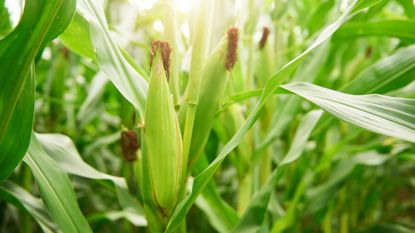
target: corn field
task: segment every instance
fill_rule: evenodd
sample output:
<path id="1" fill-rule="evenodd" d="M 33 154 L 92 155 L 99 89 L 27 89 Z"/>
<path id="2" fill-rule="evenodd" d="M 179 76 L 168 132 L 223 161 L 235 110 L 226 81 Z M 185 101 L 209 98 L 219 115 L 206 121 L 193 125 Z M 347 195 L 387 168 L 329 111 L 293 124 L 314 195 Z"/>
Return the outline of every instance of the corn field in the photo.
<path id="1" fill-rule="evenodd" d="M 173 233 L 410 233 L 415 231 L 415 0 L 102 0 L 0 0 L 0 233 L 60 232 L 65 233 L 136 233 L 140 232 Z"/>

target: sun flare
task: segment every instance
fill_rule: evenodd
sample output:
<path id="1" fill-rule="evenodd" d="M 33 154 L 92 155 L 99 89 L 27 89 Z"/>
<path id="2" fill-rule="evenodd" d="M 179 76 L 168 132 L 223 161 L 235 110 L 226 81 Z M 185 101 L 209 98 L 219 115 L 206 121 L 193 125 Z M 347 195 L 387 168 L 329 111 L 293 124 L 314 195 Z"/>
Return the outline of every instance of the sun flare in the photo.
<path id="1" fill-rule="evenodd" d="M 178 10 L 179 11 L 183 13 L 187 13 L 189 12 L 191 8 L 192 2 L 191 0 L 174 0 L 174 3 L 176 7 Z"/>

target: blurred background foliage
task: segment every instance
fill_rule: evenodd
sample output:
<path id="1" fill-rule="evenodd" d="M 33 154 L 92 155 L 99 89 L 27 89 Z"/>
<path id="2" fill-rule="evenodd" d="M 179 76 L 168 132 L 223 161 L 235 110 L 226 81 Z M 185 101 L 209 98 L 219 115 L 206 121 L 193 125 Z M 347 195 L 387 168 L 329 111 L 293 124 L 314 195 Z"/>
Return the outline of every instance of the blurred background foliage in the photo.
<path id="1" fill-rule="evenodd" d="M 415 228 L 415 149 L 412 143 L 366 131 L 323 114 L 322 119 L 304 146 L 302 157 L 284 167 L 267 208 L 267 215 L 259 232 L 377 232 L 413 232 Z M 145 232 L 141 213 L 129 212 L 125 201 L 139 196 L 132 163 L 124 159 L 121 150 L 121 131 L 127 128 L 137 130 L 139 122 L 134 108 L 109 81 L 98 65 L 92 45 L 87 22 L 78 11 L 68 29 L 57 39 L 48 44 L 36 57 L 36 97 L 34 130 L 39 133 L 57 133 L 69 136 L 84 161 L 100 172 L 126 178 L 129 188 L 128 197 L 123 196 L 111 180 L 87 179 L 76 175 L 70 175 L 81 209 L 94 232 Z M 382 0 L 370 8 L 352 17 L 326 42 L 305 59 L 287 81 L 303 81 L 352 94 L 386 94 L 390 96 L 409 98 L 415 97 L 415 21 L 415 6 L 413 0 Z M 224 0 L 216 2 L 210 50 L 215 46 L 228 27 L 235 25 L 241 30 L 237 62 L 226 91 L 229 95 L 263 87 L 267 79 L 305 50 L 323 28 L 337 19 L 346 8 L 348 1 L 322 0 L 260 0 Z M 266 104 L 257 123 L 225 161 L 212 180 L 214 194 L 207 198 L 204 192 L 187 215 L 188 232 L 221 232 L 222 219 L 215 214 L 215 199 L 225 202 L 240 216 L 246 208 L 253 193 L 260 189 L 296 139 L 296 132 L 305 114 L 316 106 L 298 96 L 290 95 L 275 95 Z M 107 0 L 104 6 L 112 38 L 124 53 L 125 57 L 143 77 L 147 77 L 150 70 L 150 47 L 153 40 L 168 39 L 166 22 L 175 19 L 176 44 L 173 53 L 176 58 L 180 94 L 185 92 L 189 72 L 194 15 L 193 0 L 171 0 L 174 10 L 168 11 L 166 0 Z M 39 194 L 28 166 L 23 162 L 0 188 L 0 232 L 41 232 L 38 221 L 32 214 L 46 211 L 39 202 Z M 232 136 L 245 119 L 257 100 L 252 98 L 231 105 L 217 116 L 204 153 L 208 162 L 212 161 L 219 150 Z M 0 3 L 0 38 L 5 36 L 17 23 L 22 5 L 21 1 L 6 0 Z M 377 85 L 381 75 L 394 78 Z M 359 76 L 370 76 L 374 78 L 359 82 Z M 23 203 L 25 199 L 37 211 L 32 211 Z M 178 108 L 183 102 L 183 98 L 176 101 Z M 252 156 L 259 158 L 253 163 Z M 13 201 L 12 196 L 21 198 Z M 198 174 L 197 167 L 192 172 Z"/>

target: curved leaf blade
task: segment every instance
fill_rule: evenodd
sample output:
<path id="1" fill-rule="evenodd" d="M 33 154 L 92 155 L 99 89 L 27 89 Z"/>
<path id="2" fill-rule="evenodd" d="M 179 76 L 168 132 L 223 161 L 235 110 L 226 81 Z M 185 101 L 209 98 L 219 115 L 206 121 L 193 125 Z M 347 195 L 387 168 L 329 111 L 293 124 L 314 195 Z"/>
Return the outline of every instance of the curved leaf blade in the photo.
<path id="1" fill-rule="evenodd" d="M 19 98 L 9 123 L 6 130 L 4 140 L 0 140 L 0 181 L 1 181 L 8 177 L 13 171 L 23 158 L 28 148 L 31 137 L 31 132 L 34 118 L 35 90 L 34 71 L 32 70 L 29 75 L 30 77 L 25 81 L 24 88 Z"/>
<path id="2" fill-rule="evenodd" d="M 411 20 L 386 20 L 388 21 L 368 22 L 355 22 L 344 25 L 333 37 L 334 40 L 347 40 L 353 38 L 363 37 L 370 36 L 382 36 L 395 37 L 400 39 L 405 42 L 414 43 L 415 41 L 415 21 Z"/>
<path id="3" fill-rule="evenodd" d="M 0 41 L 0 149 L 0 181 L 7 177 L 22 159 L 29 145 L 34 113 L 34 71 L 29 71 L 34 59 L 39 49 L 62 32 L 72 19 L 75 9 L 76 0 L 32 0 L 26 2 L 22 18 L 16 28 L 10 34 Z"/>
<path id="4" fill-rule="evenodd" d="M 51 217 L 65 233 L 92 233 L 92 231 L 88 224 L 79 207 L 76 196 L 68 176 L 58 166 L 46 153 L 38 141 L 35 135 L 32 135 L 32 140 L 28 152 L 23 160 L 28 164 L 32 171 L 43 201 Z"/>
<path id="5" fill-rule="evenodd" d="M 4 139 L 5 130 L 9 122 L 18 98 L 22 91 L 24 83 L 28 76 L 30 67 L 39 49 L 62 32 L 69 23 L 74 13 L 75 7 L 75 1 L 55 0 L 51 1 L 41 0 L 34 0 L 26 2 L 22 18 L 15 30 L 2 40 L 0 42 L 0 79 L 2 84 L 0 88 L 0 140 Z"/>
<path id="6" fill-rule="evenodd" d="M 103 179 L 110 180 L 118 186 L 124 188 L 128 188 L 124 178 L 112 176 L 104 173 L 100 172 L 94 168 L 83 161 L 71 139 L 65 135 L 57 134 L 35 134 L 37 139 L 44 149 L 47 154 L 58 164 L 61 169 L 70 174 L 74 174 L 75 175 L 92 179 Z"/>
<path id="7" fill-rule="evenodd" d="M 227 203 L 222 198 L 220 194 L 217 189 L 214 181 L 210 181 L 206 187 L 196 201 L 196 205 L 204 212 L 213 228 L 219 232 L 222 233 L 230 232 L 237 222 L 239 218 L 235 210 Z M 208 162 L 207 157 L 203 155 L 197 160 L 193 169 L 193 173 L 198 173 L 204 170 L 208 166 Z"/>
<path id="8" fill-rule="evenodd" d="M 415 45 L 413 45 L 408 47 L 400 49 L 393 54 L 377 62 L 373 65 L 364 70 L 354 79 L 340 90 L 351 94 L 360 94 L 375 93 L 382 94 L 404 87 L 414 81 L 415 71 Z"/>
<path id="9" fill-rule="evenodd" d="M 339 92 L 318 86 L 308 83 L 303 83 L 295 83 L 283 85 L 282 87 L 314 103 L 326 111 L 345 121 L 363 128 L 377 133 L 402 139 L 411 142 L 415 142 L 415 99 L 411 99 L 392 97 L 381 95 L 352 95 Z"/>
<path id="10" fill-rule="evenodd" d="M 128 190 L 127 184 L 124 178 L 110 175 L 101 172 L 83 161 L 74 144 L 70 138 L 64 135 L 58 134 L 36 134 L 37 138 L 49 157 L 53 159 L 61 169 L 67 173 L 90 179 L 101 180 L 109 180 L 114 183 L 115 193 L 121 206 L 124 210 L 118 214 L 122 217 L 124 217 L 137 226 L 146 226 L 147 222 L 144 216 L 144 211 L 141 205 L 130 194 Z"/>
<path id="11" fill-rule="evenodd" d="M 294 140 L 289 150 L 262 188 L 253 196 L 246 211 L 232 232 L 255 232 L 259 230 L 264 220 L 270 198 L 273 190 L 285 166 L 299 159 L 303 152 L 313 129 L 314 129 L 323 112 L 322 110 L 315 110 L 306 114 L 302 119 L 296 131 Z"/>
<path id="12" fill-rule="evenodd" d="M 26 210 L 36 221 L 40 226 L 44 232 L 48 233 L 57 232 L 59 228 L 53 223 L 48 214 L 45 207 L 40 198 L 35 197 L 23 188 L 16 184 L 10 181 L 6 181 L 1 184 L 0 189 L 0 198 L 8 202 L 13 204 L 18 207 Z"/>
<path id="13" fill-rule="evenodd" d="M 128 62 L 112 38 L 104 12 L 103 7 L 103 1 L 80 0 L 79 3 L 78 8 L 81 14 L 89 23 L 90 34 L 95 51 L 98 63 L 100 67 L 106 74 L 110 80 L 120 92 L 139 112 L 141 116 L 144 116 L 144 112 L 148 86 L 147 82 Z"/>
<path id="14" fill-rule="evenodd" d="M 60 40 L 64 43 L 64 45 L 77 54 L 91 59 L 96 61 L 96 58 L 93 47 L 89 29 L 89 24 L 80 14 L 76 13 L 73 20 L 68 26 L 68 27 L 63 34 L 59 36 Z"/>
<path id="15" fill-rule="evenodd" d="M 369 94 L 373 93 L 382 94 L 402 88 L 414 81 L 415 69 L 415 46 L 414 45 L 398 50 L 393 54 L 377 62 L 365 69 L 354 79 L 341 88 L 340 91 L 350 94 Z M 320 132 L 332 123 L 334 118 L 328 114 L 324 114 L 319 124 L 318 130 L 315 132 Z"/>

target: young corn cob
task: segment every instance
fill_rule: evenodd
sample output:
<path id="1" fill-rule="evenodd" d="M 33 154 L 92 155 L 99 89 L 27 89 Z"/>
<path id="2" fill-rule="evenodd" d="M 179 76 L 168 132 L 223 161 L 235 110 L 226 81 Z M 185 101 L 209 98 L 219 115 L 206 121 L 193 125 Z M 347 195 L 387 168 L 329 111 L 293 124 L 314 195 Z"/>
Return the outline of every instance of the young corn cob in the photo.
<path id="1" fill-rule="evenodd" d="M 142 137 L 143 141 L 142 145 L 141 186 L 144 205 L 145 210 L 151 232 L 162 232 L 178 200 L 183 188 L 185 179 L 187 159 L 183 156 L 181 134 L 173 102 L 173 98 L 168 85 L 170 48 L 167 42 L 155 41 L 152 47 L 152 65 L 147 99 L 145 111 L 144 127 L 142 131 Z"/>
<path id="2" fill-rule="evenodd" d="M 194 125 L 198 127 L 193 128 L 192 140 L 190 145 L 189 162 L 190 166 L 195 161 L 202 152 L 205 145 L 208 139 L 209 134 L 213 126 L 215 115 L 218 109 L 220 101 L 223 96 L 224 91 L 229 74 L 236 61 L 236 53 L 238 37 L 238 28 L 231 28 L 227 30 L 227 35 L 223 38 L 214 52 L 209 57 L 203 69 L 203 77 L 201 85 L 199 99 L 196 111 Z"/>

